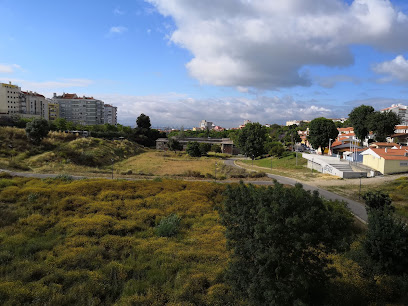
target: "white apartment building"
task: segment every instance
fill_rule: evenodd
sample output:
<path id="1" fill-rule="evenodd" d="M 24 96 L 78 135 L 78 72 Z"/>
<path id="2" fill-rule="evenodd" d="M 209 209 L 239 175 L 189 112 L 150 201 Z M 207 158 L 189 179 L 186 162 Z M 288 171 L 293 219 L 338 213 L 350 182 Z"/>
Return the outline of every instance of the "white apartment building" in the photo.
<path id="1" fill-rule="evenodd" d="M 42 117 L 44 106 L 46 102 L 46 100 L 44 96 L 35 92 L 30 91 L 26 92 L 22 91 L 21 93 L 20 100 L 20 108 L 19 112 L 22 114 L 30 115 L 35 116 Z"/>
<path id="2" fill-rule="evenodd" d="M 60 96 L 56 96 L 55 92 L 52 100 L 58 103 L 59 107 L 59 113 L 60 117 L 72 122 L 83 125 L 93 125 L 104 124 L 104 102 L 93 98 L 94 97 L 79 97 L 75 94 L 68 94 L 64 93 Z"/>
<path id="3" fill-rule="evenodd" d="M 15 85 L 12 85 L 10 81 L 9 84 L 4 83 L 0 83 L 0 115 L 11 115 L 18 114 L 20 111 L 20 102 L 21 88 Z"/>
<path id="4" fill-rule="evenodd" d="M 215 125 L 214 126 L 213 122 L 207 122 L 206 120 L 202 120 L 200 123 L 200 129 L 203 130 L 211 130 L 213 129 Z"/>
<path id="5" fill-rule="evenodd" d="M 408 125 L 408 107 L 404 105 L 400 104 L 393 104 L 392 106 L 384 109 L 380 110 L 380 112 L 391 111 L 395 113 L 400 117 L 402 126 L 403 125 Z"/>
<path id="6" fill-rule="evenodd" d="M 116 125 L 117 123 L 117 107 L 113 106 L 109 104 L 105 104 L 104 107 L 104 123 L 107 123 L 112 125 Z"/>

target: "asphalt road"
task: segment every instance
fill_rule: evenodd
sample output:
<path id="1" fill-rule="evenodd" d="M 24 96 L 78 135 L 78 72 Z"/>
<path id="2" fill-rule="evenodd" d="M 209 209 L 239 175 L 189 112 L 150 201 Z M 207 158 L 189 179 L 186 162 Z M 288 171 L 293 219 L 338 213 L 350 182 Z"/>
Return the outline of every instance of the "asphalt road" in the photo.
<path id="1" fill-rule="evenodd" d="M 321 196 L 329 200 L 337 200 L 346 202 L 348 209 L 352 212 L 355 217 L 364 223 L 367 223 L 367 213 L 365 208 L 362 204 L 344 197 L 328 191 L 314 186 L 308 185 L 290 178 L 272 174 L 267 174 L 268 177 L 274 179 L 282 184 L 293 185 L 300 182 L 305 190 L 314 191 L 314 190 L 318 191 Z M 225 164 L 230 166 L 242 168 L 242 167 L 236 165 L 234 159 L 230 159 L 225 160 Z M 253 181 L 249 183 L 263 185 L 272 185 L 274 182 L 266 181 Z"/>

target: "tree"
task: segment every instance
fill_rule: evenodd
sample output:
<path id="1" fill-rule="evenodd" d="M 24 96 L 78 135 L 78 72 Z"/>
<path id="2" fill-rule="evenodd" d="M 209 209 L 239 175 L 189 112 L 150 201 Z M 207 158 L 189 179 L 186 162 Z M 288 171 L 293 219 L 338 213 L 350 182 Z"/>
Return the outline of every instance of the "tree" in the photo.
<path id="1" fill-rule="evenodd" d="M 67 130 L 67 120 L 64 118 L 56 118 L 58 119 L 54 120 L 54 123 L 57 130 L 63 131 Z"/>
<path id="2" fill-rule="evenodd" d="M 182 148 L 181 144 L 180 143 L 177 139 L 173 138 L 169 138 L 167 145 L 169 149 L 169 150 L 174 151 L 175 154 L 177 150 L 181 150 Z"/>
<path id="3" fill-rule="evenodd" d="M 150 119 L 150 117 L 142 113 L 137 119 L 136 122 L 138 128 L 143 129 L 150 130 L 151 126 Z"/>
<path id="4" fill-rule="evenodd" d="M 401 120 L 396 113 L 390 111 L 386 112 L 375 112 L 370 115 L 368 119 L 367 127 L 375 133 L 375 137 L 377 141 L 386 141 L 386 137 L 394 133 L 395 126 L 400 124 Z"/>
<path id="5" fill-rule="evenodd" d="M 222 153 L 221 145 L 217 144 L 212 144 L 211 147 L 211 151 L 217 153 Z"/>
<path id="6" fill-rule="evenodd" d="M 400 275 L 408 272 L 408 230 L 407 226 L 403 221 L 396 219 L 393 215 L 394 208 L 391 204 L 391 198 L 386 194 L 379 191 L 375 192 L 368 192 L 363 197 L 368 207 L 368 228 L 363 245 L 366 253 L 370 259 L 373 270 L 377 273 L 384 273 Z"/>
<path id="7" fill-rule="evenodd" d="M 312 146 L 316 149 L 320 147 L 323 153 L 327 146 L 328 147 L 330 139 L 334 140 L 338 135 L 338 131 L 333 121 L 329 119 L 323 117 L 318 118 L 314 119 L 310 122 L 310 130 L 308 139 Z"/>
<path id="8" fill-rule="evenodd" d="M 364 142 L 365 137 L 369 134 L 370 128 L 368 127 L 369 123 L 369 117 L 374 113 L 374 109 L 372 106 L 362 105 L 361 106 L 354 108 L 349 115 L 349 120 L 354 129 L 354 132 L 358 139 L 359 139 Z"/>
<path id="9" fill-rule="evenodd" d="M 206 155 L 211 149 L 211 144 L 207 143 L 201 143 L 199 144 L 201 155 Z"/>
<path id="10" fill-rule="evenodd" d="M 285 149 L 282 143 L 278 141 L 276 141 L 268 143 L 268 152 L 271 156 L 280 157 L 282 156 L 283 152 L 285 152 Z"/>
<path id="11" fill-rule="evenodd" d="M 200 157 L 201 155 L 200 147 L 198 142 L 190 142 L 187 144 L 186 151 L 191 157 Z"/>
<path id="12" fill-rule="evenodd" d="M 237 145 L 241 150 L 241 152 L 247 156 L 251 157 L 253 159 L 263 154 L 264 154 L 265 150 L 264 146 L 266 139 L 267 135 L 267 131 L 265 127 L 258 123 L 247 123 L 244 128 L 239 131 L 236 140 Z"/>
<path id="13" fill-rule="evenodd" d="M 225 193 L 226 197 L 221 214 L 222 222 L 226 229 L 227 246 L 232 250 L 231 261 L 228 269 L 227 280 L 237 294 L 249 299 L 250 304 L 257 305 L 271 305 L 318 304 L 319 299 L 323 297 L 322 289 L 329 278 L 333 276 L 335 271 L 328 268 L 328 253 L 347 249 L 351 240 L 351 225 L 353 221 L 350 213 L 345 207 L 345 203 L 333 202 L 324 202 L 317 192 L 312 193 L 305 191 L 299 183 L 293 188 L 286 188 L 277 183 L 272 187 L 267 188 L 263 187 L 257 188 L 252 185 L 247 186 L 242 183 L 236 187 L 228 186 Z"/>
<path id="14" fill-rule="evenodd" d="M 43 119 L 35 119 L 32 121 L 27 123 L 26 128 L 26 133 L 31 142 L 35 143 L 39 143 L 42 139 L 48 135 L 49 130 L 49 126 L 47 120 Z"/>

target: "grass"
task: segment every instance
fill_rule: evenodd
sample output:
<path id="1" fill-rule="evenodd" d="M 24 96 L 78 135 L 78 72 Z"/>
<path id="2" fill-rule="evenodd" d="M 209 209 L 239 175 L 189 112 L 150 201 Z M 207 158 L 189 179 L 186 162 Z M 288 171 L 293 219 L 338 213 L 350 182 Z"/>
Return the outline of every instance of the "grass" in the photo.
<path id="1" fill-rule="evenodd" d="M 375 191 L 379 190 L 389 194 L 393 202 L 393 204 L 396 208 L 396 213 L 404 218 L 408 219 L 408 177 L 402 177 L 393 181 L 380 184 L 376 185 L 361 185 L 361 195 L 369 191 Z M 363 203 L 364 202 L 360 195 L 360 186 L 356 185 L 348 184 L 350 185 L 334 186 L 325 186 L 324 188 L 330 191 L 346 197 Z"/>
<path id="2" fill-rule="evenodd" d="M 282 158 L 270 157 L 252 161 L 253 160 L 245 160 L 237 162 L 237 164 L 251 170 L 259 171 L 263 171 L 267 173 L 279 175 L 297 179 L 305 181 L 309 181 L 315 179 L 338 179 L 337 177 L 325 174 L 320 173 L 307 168 L 307 160 L 300 156 L 302 154 L 298 154 L 296 163 L 296 156 L 292 155 Z"/>

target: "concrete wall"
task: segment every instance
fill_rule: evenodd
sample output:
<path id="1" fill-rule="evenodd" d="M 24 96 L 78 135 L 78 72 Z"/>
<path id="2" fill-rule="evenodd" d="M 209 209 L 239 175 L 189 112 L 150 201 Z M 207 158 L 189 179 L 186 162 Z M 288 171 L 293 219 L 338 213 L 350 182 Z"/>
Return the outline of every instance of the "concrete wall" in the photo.
<path id="1" fill-rule="evenodd" d="M 408 172 L 408 162 L 407 160 L 403 161 L 397 160 L 385 160 L 385 173 L 383 174 L 399 173 Z"/>

